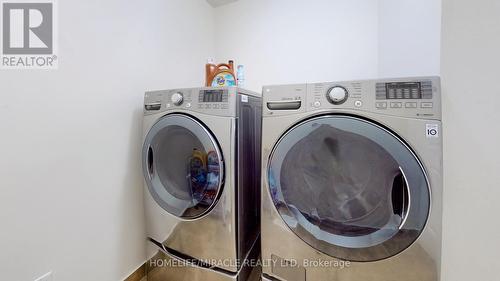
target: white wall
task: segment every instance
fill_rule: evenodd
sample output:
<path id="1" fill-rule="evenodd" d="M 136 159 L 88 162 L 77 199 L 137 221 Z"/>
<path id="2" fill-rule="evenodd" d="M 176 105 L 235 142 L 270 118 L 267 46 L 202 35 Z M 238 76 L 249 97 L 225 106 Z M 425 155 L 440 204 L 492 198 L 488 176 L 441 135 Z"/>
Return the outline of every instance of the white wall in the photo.
<path id="1" fill-rule="evenodd" d="M 338 0 L 317 0 L 313 1 L 295 0 L 242 0 L 216 9 L 216 58 L 220 62 L 233 58 L 236 63 L 246 65 L 246 87 L 260 92 L 262 85 L 273 84 L 313 82 L 348 79 L 369 78 L 377 76 L 377 52 L 378 6 L 377 1 L 367 0 L 344 1 Z"/>
<path id="2" fill-rule="evenodd" d="M 213 26 L 212 9 L 205 1 L 195 0 L 103 1 L 88 0 L 84 1 L 59 1 L 59 69 L 54 71 L 0 71 L 0 271 L 2 280 L 30 281 L 49 271 L 54 270 L 54 281 L 71 280 L 117 281 L 128 275 L 145 261 L 145 242 L 142 201 L 142 174 L 140 164 L 142 100 L 145 90 L 202 85 L 204 77 L 204 65 L 206 58 L 213 55 Z"/>
<path id="3" fill-rule="evenodd" d="M 387 77 L 424 76 L 439 75 L 440 67 L 440 43 L 441 9 L 441 0 L 379 0 L 379 25 L 378 48 L 378 77 Z"/>
<path id="4" fill-rule="evenodd" d="M 234 59 L 236 63 L 246 65 L 246 88 L 259 91 L 262 85 L 271 84 L 334 81 L 386 77 L 396 77 L 430 75 L 439 75 L 441 0 L 356 0 L 352 1 L 330 0 L 305 1 L 301 0 L 239 0 L 239 2 L 216 8 L 216 56 L 218 61 Z"/>
<path id="5" fill-rule="evenodd" d="M 443 0 L 442 73 L 443 102 L 445 190 L 444 215 L 443 281 L 462 281 L 477 280 L 492 281 L 499 280 L 500 258 L 500 221 L 498 217 L 500 210 L 500 124 L 499 106 L 500 102 L 499 66 L 500 62 L 500 2 L 496 0 L 469 1 L 463 0 Z"/>

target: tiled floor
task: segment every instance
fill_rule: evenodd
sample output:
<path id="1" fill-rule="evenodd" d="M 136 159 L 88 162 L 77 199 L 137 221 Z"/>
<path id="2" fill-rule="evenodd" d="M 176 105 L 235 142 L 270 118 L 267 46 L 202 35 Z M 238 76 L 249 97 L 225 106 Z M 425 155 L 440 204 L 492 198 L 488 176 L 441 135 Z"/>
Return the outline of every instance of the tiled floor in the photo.
<path id="1" fill-rule="evenodd" d="M 196 280 L 211 281 L 222 281 L 227 280 L 223 278 L 221 279 L 219 274 L 215 274 L 204 272 L 205 273 L 197 272 L 190 272 L 187 274 L 183 271 L 177 271 L 171 269 L 161 268 L 157 268 L 147 274 L 149 278 L 145 277 L 140 281 L 192 281 L 194 277 Z M 260 281 L 260 269 L 252 272 L 247 281 Z"/>

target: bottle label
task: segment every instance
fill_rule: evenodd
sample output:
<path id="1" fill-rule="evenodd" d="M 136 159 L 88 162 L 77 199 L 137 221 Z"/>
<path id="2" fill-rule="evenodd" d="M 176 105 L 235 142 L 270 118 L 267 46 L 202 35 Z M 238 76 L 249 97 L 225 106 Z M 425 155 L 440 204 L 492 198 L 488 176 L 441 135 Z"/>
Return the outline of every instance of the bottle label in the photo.
<path id="1" fill-rule="evenodd" d="M 212 87 L 234 86 L 236 86 L 236 82 L 234 77 L 231 73 L 227 72 L 221 72 L 215 76 L 212 82 Z"/>

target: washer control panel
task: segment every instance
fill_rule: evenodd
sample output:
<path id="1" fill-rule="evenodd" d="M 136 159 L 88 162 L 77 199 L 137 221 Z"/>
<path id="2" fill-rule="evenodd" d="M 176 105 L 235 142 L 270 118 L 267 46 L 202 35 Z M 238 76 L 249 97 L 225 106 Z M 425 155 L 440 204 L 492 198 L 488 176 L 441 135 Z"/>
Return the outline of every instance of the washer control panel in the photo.
<path id="1" fill-rule="evenodd" d="M 418 77 L 416 78 L 402 78 L 378 80 L 367 80 L 289 85 L 265 86 L 263 90 L 264 108 L 264 115 L 286 115 L 294 112 L 299 113 L 305 111 L 328 111 L 333 109 L 344 110 L 357 110 L 405 117 L 428 118 L 441 118 L 440 77 Z"/>

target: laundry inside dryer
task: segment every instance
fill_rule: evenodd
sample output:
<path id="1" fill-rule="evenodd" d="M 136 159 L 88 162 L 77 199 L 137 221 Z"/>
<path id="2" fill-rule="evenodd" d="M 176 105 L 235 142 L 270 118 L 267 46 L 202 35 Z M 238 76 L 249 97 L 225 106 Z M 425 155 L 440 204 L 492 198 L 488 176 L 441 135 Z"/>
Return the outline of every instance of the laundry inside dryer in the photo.
<path id="1" fill-rule="evenodd" d="M 403 193 L 398 199 L 394 195 L 401 192 L 402 186 L 401 178 L 402 174 L 395 159 L 377 143 L 363 136 L 339 129 L 326 124 L 313 123 L 308 125 L 312 131 L 306 136 L 293 145 L 283 162 L 280 176 L 284 198 L 286 202 L 291 202 L 310 222 L 331 233 L 342 235 L 357 236 L 369 234 L 384 228 L 397 230 L 403 219 L 403 211 L 406 207 Z"/>
<path id="2" fill-rule="evenodd" d="M 152 141 L 148 152 L 150 159 L 156 159 L 150 163 L 156 163 L 156 167 L 148 169 L 155 169 L 161 185 L 167 192 L 162 194 L 169 195 L 164 199 L 172 201 L 171 207 L 177 208 L 176 214 L 186 217 L 195 217 L 206 211 L 213 203 L 216 197 L 218 187 L 220 170 L 219 167 L 219 159 L 213 148 L 208 144 L 203 144 L 199 138 L 186 128 L 181 126 L 172 125 L 164 128 L 155 135 Z"/>

